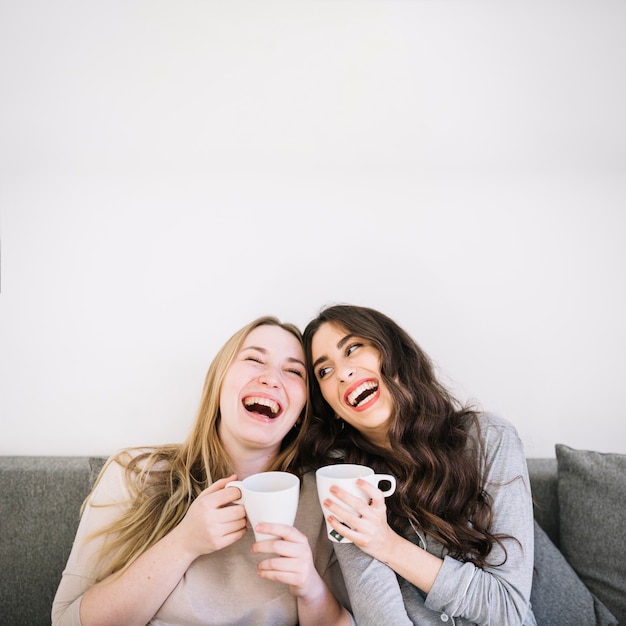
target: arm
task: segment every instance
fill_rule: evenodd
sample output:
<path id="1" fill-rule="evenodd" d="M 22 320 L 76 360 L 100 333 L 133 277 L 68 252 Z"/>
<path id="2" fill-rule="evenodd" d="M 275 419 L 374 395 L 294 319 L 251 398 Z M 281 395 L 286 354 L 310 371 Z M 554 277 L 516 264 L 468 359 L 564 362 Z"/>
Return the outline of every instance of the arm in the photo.
<path id="1" fill-rule="evenodd" d="M 383 624 L 393 624 L 393 626 L 409 626 L 413 624 L 407 613 L 396 575 L 392 569 L 368 555 L 351 542 L 346 544 L 334 544 L 334 550 L 341 569 L 355 619 L 359 626 L 379 626 Z"/>
<path id="2" fill-rule="evenodd" d="M 424 606 L 429 610 L 461 617 L 475 624 L 502 623 L 513 625 L 522 623 L 527 613 L 532 579 L 533 557 L 533 521 L 532 504 L 526 462 L 521 441 L 511 425 L 495 418 L 483 426 L 487 456 L 487 489 L 493 498 L 494 515 L 493 532 L 511 535 L 517 539 L 506 541 L 507 559 L 503 565 L 480 569 L 469 563 L 463 563 L 448 556 L 441 558 L 399 536 L 388 527 L 384 510 L 384 499 L 367 482 L 359 485 L 372 500 L 371 506 L 339 490 L 335 493 L 360 514 L 349 518 L 341 511 L 342 518 L 354 529 L 349 530 L 335 522 L 331 522 L 343 535 L 352 540 L 366 553 L 387 564 L 405 579 L 427 594 Z M 504 554 L 499 546 L 495 546 L 490 556 L 491 561 L 499 564 Z M 438 547 L 432 541 L 429 550 L 436 552 Z M 330 502 L 324 505 L 332 510 Z"/>
<path id="3" fill-rule="evenodd" d="M 143 554 L 129 567 L 120 574 L 114 574 L 89 588 L 83 596 L 80 606 L 80 618 L 83 626 L 126 624 L 146 625 L 156 613 L 167 597 L 178 583 L 191 563 L 196 557 L 196 553 L 187 546 L 184 537 L 177 527 Z"/>
<path id="4" fill-rule="evenodd" d="M 343 501 L 355 510 L 356 514 L 347 512 L 329 499 L 324 502 L 324 506 L 333 513 L 341 516 L 348 528 L 332 515 L 327 519 L 337 531 L 355 544 L 368 555 L 379 561 L 426 593 L 431 589 L 443 565 L 443 560 L 409 541 L 394 531 L 387 523 L 385 500 L 380 490 L 360 478 L 356 484 L 365 493 L 369 500 L 369 504 L 336 486 L 330 487 L 331 494 Z"/>
<path id="5" fill-rule="evenodd" d="M 294 527 L 280 524 L 258 524 L 257 531 L 278 536 L 280 539 L 257 542 L 252 547 L 253 552 L 275 555 L 261 561 L 258 567 L 258 573 L 260 577 L 289 585 L 290 592 L 296 597 L 300 626 L 328 625 L 349 626 L 353 623 L 350 613 L 340 604 L 315 568 L 312 552 L 306 536 Z"/>
<path id="6" fill-rule="evenodd" d="M 505 623 L 514 626 L 523 623 L 528 612 L 534 562 L 534 523 L 531 491 L 526 460 L 521 440 L 513 426 L 495 417 L 491 417 L 489 423 L 483 425 L 483 436 L 486 442 L 486 490 L 492 495 L 494 518 L 491 532 L 510 535 L 516 539 L 505 541 L 506 561 L 503 565 L 490 566 L 483 569 L 445 557 L 441 572 L 426 599 L 426 606 L 447 612 L 452 615 L 462 615 L 471 622 L 479 624 L 492 623 Z M 496 545 L 489 556 L 490 562 L 499 563 L 504 557 L 503 549 Z M 465 593 L 455 593 L 455 589 L 466 589 Z"/>
<path id="7" fill-rule="evenodd" d="M 123 470 L 113 462 L 106 471 L 81 520 L 76 538 L 53 605 L 52 618 L 54 625 L 79 624 L 90 626 L 94 624 L 146 624 L 155 614 L 182 577 L 191 563 L 200 555 L 218 550 L 240 539 L 246 532 L 243 506 L 226 506 L 239 497 L 239 491 L 221 489 L 232 477 L 215 483 L 194 500 L 181 523 L 123 570 L 95 583 L 94 570 L 103 540 L 87 540 L 88 535 L 106 526 L 123 512 L 128 493 L 123 480 Z M 93 506 L 105 503 L 119 503 L 112 506 Z"/>

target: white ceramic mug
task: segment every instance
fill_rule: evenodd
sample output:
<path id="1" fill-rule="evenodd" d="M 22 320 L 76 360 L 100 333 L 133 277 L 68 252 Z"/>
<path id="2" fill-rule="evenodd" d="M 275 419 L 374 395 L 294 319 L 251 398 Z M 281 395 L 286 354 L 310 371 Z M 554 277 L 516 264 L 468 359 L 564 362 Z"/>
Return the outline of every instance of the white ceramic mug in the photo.
<path id="1" fill-rule="evenodd" d="M 396 486 L 396 480 L 394 476 L 387 474 L 375 474 L 373 470 L 367 466 L 352 464 L 334 464 L 319 468 L 316 472 L 316 482 L 320 503 L 326 515 L 327 511 L 323 505 L 324 499 L 330 499 L 352 513 L 357 513 L 353 509 L 330 494 L 330 486 L 336 485 L 367 502 L 368 499 L 364 492 L 356 485 L 356 480 L 360 478 L 377 487 L 384 481 L 389 481 L 390 487 L 386 490 L 382 490 L 382 494 L 386 497 L 394 493 Z M 340 534 L 326 521 L 328 537 L 333 542 L 351 543 L 351 541 Z"/>
<path id="2" fill-rule="evenodd" d="M 240 489 L 243 497 L 235 502 L 244 505 L 248 519 L 254 531 L 256 541 L 278 538 L 273 535 L 258 533 L 254 529 L 258 523 L 276 523 L 294 525 L 299 500 L 300 486 L 300 479 L 290 472 L 272 471 L 252 475 L 241 481 L 237 480 L 228 483 L 226 487 L 236 487 Z"/>

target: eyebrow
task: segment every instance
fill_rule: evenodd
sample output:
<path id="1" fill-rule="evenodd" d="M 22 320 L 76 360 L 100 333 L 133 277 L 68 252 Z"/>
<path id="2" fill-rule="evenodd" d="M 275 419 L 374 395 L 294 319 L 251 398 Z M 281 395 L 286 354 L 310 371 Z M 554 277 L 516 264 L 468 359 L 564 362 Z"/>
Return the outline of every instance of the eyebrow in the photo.
<path id="1" fill-rule="evenodd" d="M 341 349 L 345 344 L 355 336 L 354 334 L 350 333 L 340 339 L 336 345 L 337 349 Z M 322 362 L 323 362 L 329 358 L 327 355 L 322 355 L 314 362 L 312 367 L 314 371 Z"/>
<path id="2" fill-rule="evenodd" d="M 263 354 L 268 354 L 268 350 L 262 347 L 258 346 L 246 346 L 242 348 L 242 351 L 247 350 L 254 350 L 259 352 Z M 305 364 L 302 360 L 294 357 L 287 357 L 287 361 L 291 363 L 295 363 L 300 365 L 306 369 Z"/>

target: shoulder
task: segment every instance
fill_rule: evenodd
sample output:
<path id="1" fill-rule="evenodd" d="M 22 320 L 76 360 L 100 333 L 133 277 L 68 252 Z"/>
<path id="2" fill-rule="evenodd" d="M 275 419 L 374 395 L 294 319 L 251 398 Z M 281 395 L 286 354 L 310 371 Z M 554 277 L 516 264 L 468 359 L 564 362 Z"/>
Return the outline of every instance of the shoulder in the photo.
<path id="1" fill-rule="evenodd" d="M 155 448 L 126 448 L 118 451 L 107 459 L 97 478 L 89 500 L 91 505 L 104 504 L 109 504 L 113 502 L 119 502 L 130 498 L 131 490 L 131 477 L 144 469 L 158 449 Z"/>
<path id="2" fill-rule="evenodd" d="M 129 469 L 138 473 L 154 464 L 154 460 L 159 454 L 159 449 L 151 447 L 130 447 L 119 450 L 106 459 L 98 478 L 98 481 L 105 476 L 109 476 L 124 472 Z"/>
<path id="3" fill-rule="evenodd" d="M 471 436 L 480 440 L 486 449 L 497 447 L 506 443 L 521 443 L 520 437 L 516 428 L 510 421 L 496 414 L 487 412 L 480 412 L 476 414 L 475 419 L 469 429 Z"/>
<path id="4" fill-rule="evenodd" d="M 507 473 L 506 468 L 518 472 L 526 466 L 524 447 L 518 432 L 514 425 L 506 419 L 493 413 L 484 412 L 478 413 L 470 429 L 470 435 L 474 448 L 482 459 L 488 469 L 488 472 L 494 471 Z M 495 469 L 500 466 L 500 470 Z"/>

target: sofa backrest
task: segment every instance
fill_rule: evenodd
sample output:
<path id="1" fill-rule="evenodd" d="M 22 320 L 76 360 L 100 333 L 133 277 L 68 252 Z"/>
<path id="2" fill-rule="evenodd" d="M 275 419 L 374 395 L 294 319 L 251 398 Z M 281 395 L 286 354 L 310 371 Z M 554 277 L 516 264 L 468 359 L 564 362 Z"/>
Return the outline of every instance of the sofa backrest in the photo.
<path id="1" fill-rule="evenodd" d="M 21 456 L 0 456 L 0 623 L 15 626 L 49 626 L 53 598 L 72 545 L 79 519 L 80 508 L 105 459 L 88 457 Z"/>
<path id="2" fill-rule="evenodd" d="M 15 626 L 49 626 L 52 602 L 71 548 L 79 520 L 80 508 L 105 461 L 103 457 L 0 456 L 0 623 Z M 556 459 L 527 459 L 535 506 L 535 517 L 554 543 L 558 545 L 558 525 L 557 472 Z"/>
<path id="3" fill-rule="evenodd" d="M 557 547 L 560 545 L 559 530 L 558 478 L 557 458 L 529 458 L 527 461 L 534 505 L 534 517 L 538 523 Z"/>

